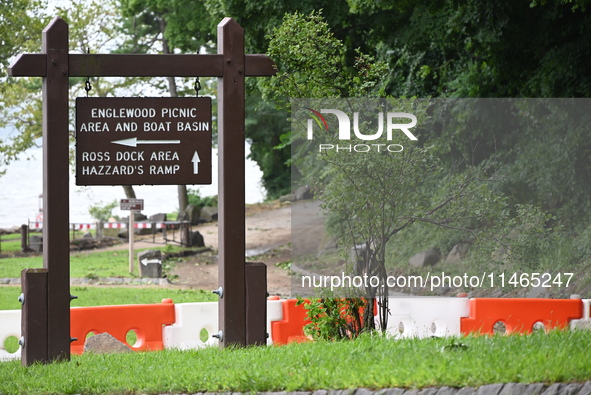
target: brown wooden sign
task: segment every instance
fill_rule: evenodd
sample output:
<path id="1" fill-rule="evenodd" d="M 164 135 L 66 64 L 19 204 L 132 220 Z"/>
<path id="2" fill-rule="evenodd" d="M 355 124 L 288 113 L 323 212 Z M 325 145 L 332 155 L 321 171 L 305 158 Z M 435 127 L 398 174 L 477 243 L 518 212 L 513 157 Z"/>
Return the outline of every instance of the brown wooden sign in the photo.
<path id="1" fill-rule="evenodd" d="M 244 30 L 232 18 L 224 18 L 218 25 L 218 54 L 69 54 L 68 25 L 62 18 L 54 18 L 43 31 L 41 54 L 20 54 L 7 69 L 11 77 L 43 77 L 43 183 L 44 209 L 43 270 L 25 269 L 22 274 L 23 292 L 27 304 L 23 306 L 22 330 L 23 336 L 22 359 L 23 365 L 70 359 L 70 250 L 68 229 L 69 217 L 69 100 L 68 96 L 69 78 L 102 76 L 117 77 L 218 77 L 218 123 L 219 233 L 219 284 L 223 291 L 219 303 L 219 338 L 221 346 L 266 344 L 266 269 L 264 265 L 245 264 L 245 175 L 244 171 L 245 77 L 272 76 L 276 71 L 273 61 L 264 54 L 244 54 Z M 115 121 L 115 132 L 103 130 L 97 125 L 86 125 L 80 146 L 80 154 L 95 152 L 93 160 L 89 154 L 77 165 L 100 166 L 98 152 L 109 152 L 109 161 L 114 144 L 121 146 L 112 152 L 126 152 L 137 159 L 118 166 L 142 166 L 142 171 L 150 173 L 150 166 L 174 166 L 161 168 L 175 174 L 153 174 L 167 179 L 165 183 L 182 184 L 183 180 L 173 179 L 181 168 L 175 170 L 176 157 L 169 143 L 161 143 L 155 158 L 147 154 L 150 143 L 140 141 L 181 140 L 180 146 L 189 145 L 194 156 L 193 140 L 171 135 L 201 134 L 197 131 L 159 129 L 137 130 L 117 131 Z M 203 155 L 198 150 L 199 162 L 191 159 L 188 164 L 177 152 L 179 165 L 190 174 L 187 184 L 198 183 L 195 168 L 197 162 L 199 174 L 206 166 Z M 102 119 L 112 118 L 129 104 L 96 107 L 103 108 Z M 163 102 L 152 107 L 162 115 L 163 108 L 202 108 L 196 103 L 190 106 L 167 104 Z M 153 178 L 137 180 L 134 175 L 113 174 L 107 177 L 133 178 L 129 183 L 159 183 Z M 79 184 L 95 185 L 92 178 L 101 177 L 96 169 L 87 169 L 86 181 L 78 179 Z M 92 103 L 99 103 L 99 98 L 91 98 L 79 106 L 89 105 L 86 111 L 92 111 Z M 185 113 L 188 123 L 200 121 Z M 121 133 L 128 136 L 115 139 L 108 136 Z M 141 159 L 147 163 L 139 163 L 139 152 L 145 150 Z M 128 122 L 145 122 L 143 116 L 139 118 Z M 87 121 L 100 122 L 90 114 Z M 140 108 L 136 102 L 131 108 Z"/>
<path id="2" fill-rule="evenodd" d="M 158 185 L 211 184 L 212 176 L 212 123 L 211 98 L 206 97 L 142 98 L 110 98 L 99 97 L 95 98 L 76 98 L 76 185 Z"/>
<path id="3" fill-rule="evenodd" d="M 144 209 L 144 200 L 142 199 L 121 199 L 120 202 L 120 210 L 135 210 L 140 211 Z"/>

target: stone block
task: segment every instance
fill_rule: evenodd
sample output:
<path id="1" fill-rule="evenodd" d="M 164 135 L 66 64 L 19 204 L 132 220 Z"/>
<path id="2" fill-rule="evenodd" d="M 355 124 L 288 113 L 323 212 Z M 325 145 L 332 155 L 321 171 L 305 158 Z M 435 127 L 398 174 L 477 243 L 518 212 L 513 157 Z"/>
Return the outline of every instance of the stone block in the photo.
<path id="1" fill-rule="evenodd" d="M 546 386 L 542 383 L 532 383 L 534 384 L 529 384 L 524 391 L 524 395 L 537 395 L 541 394 L 545 387 Z"/>
<path id="2" fill-rule="evenodd" d="M 499 395 L 520 395 L 524 394 L 525 390 L 527 389 L 527 385 L 523 383 L 508 383 L 506 384 L 505 384 Z"/>
<path id="3" fill-rule="evenodd" d="M 387 388 L 389 389 L 384 389 L 377 392 L 376 395 L 403 395 L 405 391 L 405 389 L 401 388 Z"/>
<path id="4" fill-rule="evenodd" d="M 447 386 L 445 386 L 438 389 L 437 395 L 455 395 L 457 391 L 457 389 Z"/>
<path id="5" fill-rule="evenodd" d="M 218 208 L 216 207 L 206 206 L 201 209 L 199 220 L 201 222 L 208 222 L 217 221 L 218 217 Z"/>
<path id="6" fill-rule="evenodd" d="M 302 200 L 306 200 L 311 199 L 313 198 L 313 194 L 310 187 L 308 186 L 301 186 L 296 189 L 295 194 L 295 200 L 299 201 Z"/>
<path id="7" fill-rule="evenodd" d="M 205 247 L 204 241 L 203 237 L 199 231 L 192 231 L 190 235 L 191 239 L 191 242 L 190 246 L 193 247 Z"/>
<path id="8" fill-rule="evenodd" d="M 99 354 L 118 353 L 126 353 L 132 351 L 130 347 L 123 343 L 118 340 L 107 332 L 105 332 L 87 338 L 84 345 L 84 352 L 90 352 Z"/>
<path id="9" fill-rule="evenodd" d="M 551 385 L 541 394 L 544 395 L 560 395 L 562 390 L 563 384 L 561 383 L 555 383 Z"/>
<path id="10" fill-rule="evenodd" d="M 439 389 L 440 388 L 432 387 L 428 387 L 430 388 L 425 388 L 420 391 L 419 394 L 420 395 L 435 395 L 438 393 Z"/>
<path id="11" fill-rule="evenodd" d="M 566 385 L 562 388 L 561 395 L 574 395 L 578 394 L 582 386 L 582 384 L 578 383 L 571 383 L 567 384 L 564 384 Z"/>
<path id="12" fill-rule="evenodd" d="M 409 259 L 409 264 L 414 267 L 432 266 L 440 262 L 442 256 L 440 251 L 436 248 L 430 248 L 426 250 L 418 253 L 413 256 Z"/>
<path id="13" fill-rule="evenodd" d="M 591 395 L 591 381 L 587 381 L 582 387 L 579 392 L 579 395 Z"/>
<path id="14" fill-rule="evenodd" d="M 279 198 L 279 202 L 283 203 L 286 202 L 292 202 L 296 201 L 296 197 L 294 193 L 290 194 L 284 195 Z"/>
<path id="15" fill-rule="evenodd" d="M 162 278 L 162 252 L 159 250 L 145 250 L 137 254 L 137 258 L 140 265 L 140 277 L 157 278 Z"/>
<path id="16" fill-rule="evenodd" d="M 179 216 L 179 220 L 181 221 L 185 221 L 189 222 L 193 225 L 197 225 L 199 223 L 200 213 L 200 209 L 192 205 L 187 205 L 186 209 Z"/>
<path id="17" fill-rule="evenodd" d="M 504 384 L 492 384 L 490 385 L 486 385 L 479 387 L 476 393 L 476 395 L 499 395 L 500 391 L 503 389 Z"/>
<path id="18" fill-rule="evenodd" d="M 455 245 L 447 255 L 445 262 L 449 264 L 456 264 L 460 263 L 466 257 L 469 247 L 469 243 L 460 243 Z"/>
<path id="19" fill-rule="evenodd" d="M 457 391 L 456 395 L 472 395 L 475 393 L 475 389 L 471 387 L 463 387 Z"/>
<path id="20" fill-rule="evenodd" d="M 33 235 L 29 237 L 29 249 L 33 251 L 33 252 L 37 252 L 39 253 L 43 252 L 43 236 Z"/>
<path id="21" fill-rule="evenodd" d="M 167 214 L 165 213 L 158 213 L 149 217 L 149 221 L 152 222 L 165 222 L 167 219 Z"/>

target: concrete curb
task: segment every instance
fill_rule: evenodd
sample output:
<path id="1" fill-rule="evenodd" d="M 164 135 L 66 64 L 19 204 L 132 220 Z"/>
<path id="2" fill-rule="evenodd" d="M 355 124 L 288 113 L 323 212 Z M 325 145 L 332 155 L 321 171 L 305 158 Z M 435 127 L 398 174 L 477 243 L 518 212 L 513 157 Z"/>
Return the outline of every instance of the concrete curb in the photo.
<path id="1" fill-rule="evenodd" d="M 290 392 L 285 391 L 277 392 L 260 392 L 259 395 L 591 395 L 591 380 L 583 383 L 556 383 L 548 385 L 543 383 L 526 384 L 522 383 L 491 384 L 478 387 L 471 387 L 455 388 L 446 386 L 440 387 L 431 387 L 420 389 L 390 388 L 375 390 L 371 390 L 364 388 L 355 389 L 335 390 L 300 391 Z M 241 393 L 232 392 L 218 393 L 202 392 L 193 395 L 241 395 Z"/>

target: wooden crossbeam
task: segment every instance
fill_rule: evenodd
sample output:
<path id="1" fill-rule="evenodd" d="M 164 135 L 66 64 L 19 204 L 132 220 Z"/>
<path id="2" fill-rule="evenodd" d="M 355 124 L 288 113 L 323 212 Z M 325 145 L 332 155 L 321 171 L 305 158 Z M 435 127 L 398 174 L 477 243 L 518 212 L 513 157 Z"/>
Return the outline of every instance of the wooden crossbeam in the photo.
<path id="1" fill-rule="evenodd" d="M 198 77 L 223 77 L 223 54 L 170 54 L 166 55 L 150 54 L 68 54 L 69 77 L 93 77 L 97 76 L 112 77 Z M 13 77 L 45 77 L 47 68 L 47 54 L 20 54 L 8 68 L 8 74 Z M 276 72 L 275 64 L 269 57 L 263 54 L 245 54 L 245 77 L 273 76 Z"/>

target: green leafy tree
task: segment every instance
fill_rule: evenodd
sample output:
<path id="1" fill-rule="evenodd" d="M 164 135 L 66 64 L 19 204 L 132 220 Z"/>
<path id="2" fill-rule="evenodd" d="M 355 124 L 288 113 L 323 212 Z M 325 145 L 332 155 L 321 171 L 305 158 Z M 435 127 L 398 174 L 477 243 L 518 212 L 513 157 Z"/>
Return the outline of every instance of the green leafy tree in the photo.
<path id="1" fill-rule="evenodd" d="M 112 214 L 113 209 L 118 206 L 117 200 L 113 200 L 112 202 L 104 204 L 102 202 L 89 206 L 89 214 L 94 218 L 99 221 L 104 221 L 104 222 L 108 221 Z"/>
<path id="2" fill-rule="evenodd" d="M 372 119 L 362 117 L 388 111 L 413 113 L 417 118 L 417 125 L 426 125 L 418 133 L 418 142 L 406 141 L 402 150 L 395 153 L 377 149 L 361 153 L 345 153 L 334 150 L 312 150 L 307 140 L 300 144 L 296 135 L 292 136 L 295 161 L 305 183 L 313 186 L 324 210 L 332 217 L 333 230 L 346 250 L 356 245 L 357 262 L 353 274 L 379 278 L 378 285 L 364 285 L 366 301 L 363 328 L 374 328 L 373 303 L 379 297 L 380 327 L 385 331 L 388 314 L 388 288 L 386 284 L 386 257 L 387 245 L 399 232 L 419 222 L 472 232 L 471 228 L 463 228 L 467 218 L 478 211 L 483 215 L 487 209 L 481 203 L 488 190 L 479 179 L 483 175 L 479 168 L 450 170 L 443 165 L 424 142 L 430 124 L 427 109 L 430 101 L 386 99 L 378 101 L 369 99 L 385 95 L 380 78 L 387 70 L 387 66 L 358 51 L 354 67 L 350 68 L 346 65 L 344 46 L 331 32 L 321 14 L 313 13 L 308 16 L 296 13 L 285 16 L 283 25 L 273 31 L 268 52 L 278 61 L 280 70 L 276 77 L 262 84 L 278 100 L 297 97 L 313 97 L 308 100 L 292 105 L 292 122 L 309 118 L 309 109 L 320 103 L 324 107 L 359 113 L 359 130 L 373 129 Z M 336 134 L 324 133 L 314 143 L 320 142 L 334 146 L 341 143 Z M 371 142 L 384 147 L 392 143 L 384 136 Z M 338 125 L 329 122 L 329 130 L 338 130 Z M 327 98 L 342 98 L 330 102 Z"/>
<path id="3" fill-rule="evenodd" d="M 144 53 L 154 53 L 173 54 L 176 49 L 186 52 L 198 53 L 203 47 L 209 46 L 211 37 L 207 32 L 212 28 L 207 18 L 199 19 L 189 16 L 194 14 L 203 15 L 206 11 L 202 3 L 179 0 L 163 2 L 156 0 L 122 0 L 120 4 L 121 13 L 126 18 L 123 25 L 123 29 L 130 38 L 122 45 L 121 52 Z M 179 84 L 175 77 L 166 77 L 164 86 L 160 85 L 160 90 L 167 90 L 170 97 L 177 97 L 189 92 L 187 89 L 179 88 Z M 188 192 L 185 185 L 178 185 L 179 213 L 184 212 L 189 202 Z M 186 12 L 190 8 L 191 12 Z"/>
<path id="4" fill-rule="evenodd" d="M 37 140 L 41 133 L 41 108 L 39 99 L 41 95 L 41 81 L 37 78 L 7 78 L 7 68 L 10 61 L 17 55 L 23 52 L 38 51 L 42 42 L 40 33 L 49 19 L 43 12 L 46 3 L 42 1 L 16 0 L 0 2 L 0 53 L 0 68 L 1 72 L 0 83 L 0 127 L 9 131 L 8 136 L 0 140 L 0 165 L 6 166 L 19 157 L 21 153 L 37 144 Z M 36 31 L 39 34 L 29 34 Z"/>

